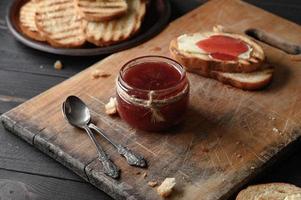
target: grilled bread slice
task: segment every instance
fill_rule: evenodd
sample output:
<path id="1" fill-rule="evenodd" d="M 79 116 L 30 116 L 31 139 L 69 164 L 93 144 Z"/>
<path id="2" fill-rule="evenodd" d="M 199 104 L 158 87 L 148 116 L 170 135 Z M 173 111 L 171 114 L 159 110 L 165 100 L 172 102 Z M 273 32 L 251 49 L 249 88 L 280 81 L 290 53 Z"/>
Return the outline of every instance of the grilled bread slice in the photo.
<path id="1" fill-rule="evenodd" d="M 186 34 L 182 35 L 175 39 L 171 41 L 170 46 L 170 50 L 171 54 L 175 59 L 186 67 L 186 68 L 197 69 L 201 68 L 201 71 L 206 71 L 241 72 L 250 72 L 255 71 L 260 68 L 261 64 L 265 61 L 265 56 L 262 48 L 256 43 L 247 37 L 242 35 L 229 33 L 215 32 L 208 32 L 202 33 Z M 226 51 L 229 45 L 229 40 L 235 41 L 231 44 L 235 49 L 237 46 L 237 44 L 246 47 L 244 52 L 237 55 L 238 56 L 233 56 L 232 53 L 228 55 Z M 200 41 L 205 41 L 214 38 L 210 44 L 213 49 L 209 52 L 203 49 L 198 45 Z M 217 48 L 216 52 L 214 52 L 214 48 Z"/>
<path id="2" fill-rule="evenodd" d="M 111 20 L 115 18 L 119 17 L 123 15 L 127 12 L 128 6 L 125 0 L 75 0 L 78 11 L 87 21 L 96 21 L 98 22 Z"/>
<path id="3" fill-rule="evenodd" d="M 258 90 L 266 86 L 271 82 L 273 75 L 274 69 L 273 67 L 268 65 L 263 65 L 265 66 L 258 70 L 253 72 L 243 73 L 235 73 L 216 71 L 205 72 L 200 70 L 201 69 L 189 69 L 188 71 L 201 75 L 206 77 L 215 79 L 225 84 L 227 84 L 240 89 L 247 90 Z"/>
<path id="4" fill-rule="evenodd" d="M 236 198 L 236 200 L 300 200 L 301 198 L 301 188 L 295 186 L 290 184 L 282 183 L 271 183 L 267 184 L 263 184 L 251 186 L 241 191 Z"/>
<path id="5" fill-rule="evenodd" d="M 115 20 L 104 22 L 87 22 L 87 25 L 85 31 L 87 41 L 88 41 L 98 46 L 105 46 L 117 43 L 125 40 L 129 38 L 135 34 L 139 30 L 144 16 L 146 11 L 146 2 L 143 0 L 128 0 L 128 9 L 127 14 Z"/>
<path id="6" fill-rule="evenodd" d="M 38 29 L 42 32 L 46 39 L 52 46 L 62 48 L 80 47 L 85 41 L 84 29 L 85 23 L 78 14 L 75 5 L 74 0 L 36 0 L 37 2 L 38 8 L 36 16 L 36 22 Z"/>
<path id="7" fill-rule="evenodd" d="M 33 1 L 29 1 L 23 5 L 20 10 L 19 19 L 20 23 L 20 27 L 23 33 L 30 38 L 36 40 L 41 41 L 45 41 L 45 39 L 41 33 L 39 32 L 37 27 L 35 23 L 36 9 L 37 8 L 35 3 Z"/>

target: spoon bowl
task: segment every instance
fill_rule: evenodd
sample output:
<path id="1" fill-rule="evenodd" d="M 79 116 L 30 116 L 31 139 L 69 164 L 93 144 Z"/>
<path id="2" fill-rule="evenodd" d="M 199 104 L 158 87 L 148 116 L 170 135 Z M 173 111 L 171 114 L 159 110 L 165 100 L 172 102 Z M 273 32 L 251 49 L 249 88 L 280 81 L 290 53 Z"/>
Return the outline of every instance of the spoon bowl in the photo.
<path id="1" fill-rule="evenodd" d="M 63 104 L 63 108 L 64 116 L 66 117 L 70 124 L 71 124 L 74 126 L 81 128 L 83 128 L 88 125 L 91 119 L 91 116 L 88 108 L 84 102 L 79 98 L 75 96 L 69 96 Z"/>

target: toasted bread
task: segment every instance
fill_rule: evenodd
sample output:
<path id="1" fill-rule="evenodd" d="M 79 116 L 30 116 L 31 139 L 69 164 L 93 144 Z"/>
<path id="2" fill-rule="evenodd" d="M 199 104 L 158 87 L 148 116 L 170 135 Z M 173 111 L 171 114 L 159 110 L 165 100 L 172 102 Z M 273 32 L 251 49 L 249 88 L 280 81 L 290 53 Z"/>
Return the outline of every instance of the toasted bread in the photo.
<path id="1" fill-rule="evenodd" d="M 170 51 L 172 56 L 179 62 L 188 68 L 194 69 L 195 70 L 200 69 L 207 72 L 212 71 L 235 72 L 250 72 L 255 71 L 260 68 L 265 59 L 265 56 L 262 48 L 256 43 L 247 37 L 242 35 L 229 33 L 213 32 L 207 32 L 205 33 L 185 34 L 171 41 L 170 46 Z M 232 60 L 223 60 L 212 57 L 211 54 L 198 47 L 196 43 L 202 40 L 208 39 L 213 36 L 223 36 L 228 38 L 232 38 L 241 42 L 248 46 L 248 51 L 237 56 L 237 58 Z"/>
<path id="2" fill-rule="evenodd" d="M 282 183 L 271 183 L 269 184 L 263 184 L 251 186 L 241 191 L 236 198 L 236 200 L 287 200 L 300 200 L 301 198 L 301 188 L 295 186 L 290 184 Z"/>
<path id="3" fill-rule="evenodd" d="M 258 70 L 253 72 L 245 73 L 235 73 L 216 71 L 212 71 L 206 72 L 202 71 L 199 69 L 188 69 L 189 72 L 195 73 L 203 76 L 208 78 L 212 78 L 217 80 L 225 84 L 227 84 L 240 89 L 247 90 L 257 90 L 262 88 L 269 84 L 271 81 L 273 76 L 274 68 L 268 65 L 265 65 L 265 66 Z"/>
<path id="4" fill-rule="evenodd" d="M 42 32 L 46 39 L 52 46 L 62 48 L 80 47 L 85 41 L 84 29 L 85 23 L 78 14 L 75 5 L 74 0 L 36 0 L 37 2 L 38 8 L 36 16 L 36 22 L 38 29 Z"/>
<path id="5" fill-rule="evenodd" d="M 117 43 L 125 40 L 129 38 L 135 34 L 139 30 L 144 16 L 146 11 L 146 2 L 143 0 L 128 0 L 128 12 L 123 16 L 117 19 L 111 21 L 105 22 L 87 22 L 87 25 L 85 31 L 87 41 L 88 41 L 98 46 L 105 46 Z"/>
<path id="6" fill-rule="evenodd" d="M 19 19 L 20 23 L 20 27 L 23 33 L 30 38 L 36 40 L 41 41 L 45 41 L 45 39 L 41 33 L 39 32 L 37 27 L 35 23 L 36 9 L 36 5 L 33 1 L 29 1 L 23 5 L 20 10 Z"/>
<path id="7" fill-rule="evenodd" d="M 125 14 L 127 11 L 128 6 L 125 0 L 75 0 L 78 11 L 87 21 L 94 21 L 98 22 L 111 20 L 115 18 L 119 17 Z"/>

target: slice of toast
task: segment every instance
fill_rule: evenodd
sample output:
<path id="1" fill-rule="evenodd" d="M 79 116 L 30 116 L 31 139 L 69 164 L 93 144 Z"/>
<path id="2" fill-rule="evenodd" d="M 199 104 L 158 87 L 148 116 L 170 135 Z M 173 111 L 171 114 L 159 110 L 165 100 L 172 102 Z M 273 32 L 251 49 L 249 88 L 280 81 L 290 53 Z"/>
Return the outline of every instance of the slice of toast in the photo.
<path id="1" fill-rule="evenodd" d="M 300 200 L 301 198 L 301 188 L 295 186 L 290 184 L 282 183 L 271 183 L 267 184 L 263 184 L 251 186 L 241 191 L 236 198 L 236 200 Z"/>
<path id="2" fill-rule="evenodd" d="M 216 71 L 205 72 L 198 69 L 188 69 L 188 71 L 201 75 L 206 77 L 215 79 L 225 84 L 226 84 L 245 90 L 257 90 L 262 88 L 269 84 L 271 81 L 273 76 L 274 68 L 268 65 L 265 65 L 265 66 L 258 70 L 253 72 L 245 73 L 235 73 Z"/>
<path id="3" fill-rule="evenodd" d="M 36 40 L 41 41 L 45 41 L 45 39 L 41 33 L 39 32 L 37 27 L 35 23 L 36 9 L 37 8 L 36 4 L 32 1 L 29 1 L 23 5 L 20 10 L 19 19 L 20 23 L 20 27 L 23 33 L 30 38 Z"/>
<path id="4" fill-rule="evenodd" d="M 123 15 L 127 12 L 128 6 L 125 0 L 75 0 L 78 11 L 87 21 L 94 21 L 98 22 L 111 20 L 115 18 L 119 17 Z"/>
<path id="5" fill-rule="evenodd" d="M 137 33 L 140 28 L 142 21 L 146 11 L 146 2 L 143 0 L 128 0 L 128 9 L 127 14 L 115 20 L 104 22 L 87 22 L 87 25 L 85 31 L 87 41 L 88 41 L 98 46 L 105 46 L 117 43 L 125 40 Z"/>
<path id="6" fill-rule="evenodd" d="M 60 48 L 67 48 L 78 47 L 84 44 L 85 40 L 84 29 L 85 23 L 78 14 L 75 5 L 74 0 L 36 0 L 37 2 L 38 8 L 36 16 L 36 22 L 38 29 L 42 32 L 46 39 L 52 46 Z"/>
<path id="7" fill-rule="evenodd" d="M 201 68 L 202 71 L 207 71 L 240 72 L 250 72 L 255 71 L 260 68 L 261 64 L 265 61 L 265 56 L 262 48 L 256 43 L 247 37 L 242 35 L 230 33 L 214 32 L 205 32 L 207 33 L 202 33 L 186 34 L 182 35 L 175 39 L 171 41 L 170 46 L 170 51 L 173 58 L 188 68 L 195 69 Z M 233 56 L 232 53 L 228 55 L 224 52 L 218 52 L 222 50 L 227 50 L 228 44 L 216 42 L 214 48 L 217 48 L 216 52 L 209 52 L 205 50 L 198 46 L 199 42 L 208 40 L 214 38 L 224 38 L 228 39 L 235 40 L 234 45 L 238 43 L 248 48 L 242 53 L 241 53 L 236 56 Z M 227 59 L 222 59 L 216 56 L 219 55 L 223 55 Z"/>

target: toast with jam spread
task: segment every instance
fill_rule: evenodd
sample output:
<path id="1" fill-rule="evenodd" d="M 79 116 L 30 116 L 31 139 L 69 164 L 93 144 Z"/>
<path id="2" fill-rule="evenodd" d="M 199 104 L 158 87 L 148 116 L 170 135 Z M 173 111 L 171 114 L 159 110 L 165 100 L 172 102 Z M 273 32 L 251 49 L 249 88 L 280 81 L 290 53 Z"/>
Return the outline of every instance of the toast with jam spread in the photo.
<path id="1" fill-rule="evenodd" d="M 181 35 L 170 42 L 169 49 L 172 57 L 184 66 L 189 71 L 200 75 L 206 77 L 215 79 L 223 83 L 228 84 L 241 89 L 250 90 L 255 90 L 260 89 L 269 84 L 272 80 L 274 69 L 273 67 L 265 63 L 265 55 L 262 47 L 248 37 L 237 34 L 217 31 L 215 32 L 211 32 L 188 34 Z"/>
<path id="2" fill-rule="evenodd" d="M 216 70 L 226 72 L 250 72 L 255 71 L 260 68 L 261 64 L 265 61 L 265 55 L 263 50 L 257 43 L 245 36 L 237 34 L 217 32 L 207 32 L 203 33 L 184 34 L 171 41 L 170 46 L 170 51 L 173 57 L 187 68 L 196 69 L 200 69 L 203 71 L 209 71 Z"/>

